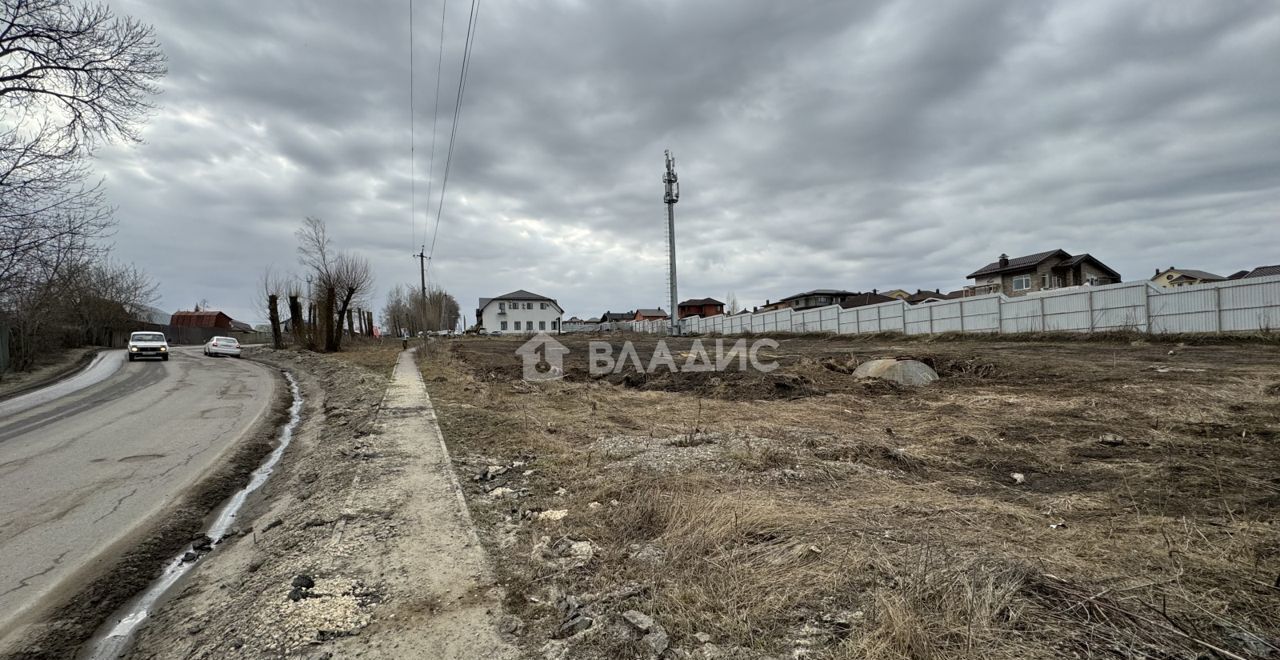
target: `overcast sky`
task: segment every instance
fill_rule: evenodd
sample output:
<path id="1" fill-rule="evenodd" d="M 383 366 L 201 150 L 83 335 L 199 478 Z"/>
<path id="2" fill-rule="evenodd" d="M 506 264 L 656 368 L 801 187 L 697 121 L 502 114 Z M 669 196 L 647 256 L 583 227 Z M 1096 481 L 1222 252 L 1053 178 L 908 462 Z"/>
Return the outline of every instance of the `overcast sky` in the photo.
<path id="1" fill-rule="evenodd" d="M 478 299 L 522 288 L 558 299 L 569 316 L 667 305 L 663 148 L 673 149 L 683 190 L 676 212 L 680 298 L 735 295 L 747 307 L 811 288 L 960 288 L 968 273 L 997 258 L 1055 249 L 1091 253 L 1132 281 L 1174 264 L 1223 274 L 1280 260 L 1280 3 L 1244 0 L 872 2 L 489 0 L 483 4 L 430 278 L 457 296 L 470 323 Z M 408 2 L 111 0 L 113 8 L 154 25 L 169 59 L 169 74 L 141 144 L 102 149 L 96 166 L 118 211 L 117 251 L 158 279 L 163 309 L 189 308 L 202 298 L 240 320 L 262 321 L 257 286 L 264 268 L 298 271 L 293 232 L 307 214 L 325 218 L 337 246 L 362 253 L 376 266 L 376 307 L 395 283 L 418 283 L 416 253 L 436 216 L 426 208 L 441 3 L 414 0 L 418 218 L 411 208 Z M 466 24 L 467 3 L 456 0 L 448 6 L 434 189 L 438 192 Z"/>

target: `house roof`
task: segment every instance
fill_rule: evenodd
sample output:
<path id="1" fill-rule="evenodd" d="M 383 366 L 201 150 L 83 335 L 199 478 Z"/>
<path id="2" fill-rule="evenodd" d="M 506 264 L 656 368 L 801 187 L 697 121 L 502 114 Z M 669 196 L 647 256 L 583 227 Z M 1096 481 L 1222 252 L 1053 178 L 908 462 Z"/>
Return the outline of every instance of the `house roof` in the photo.
<path id="1" fill-rule="evenodd" d="M 606 312 L 600 316 L 600 322 L 624 321 L 631 320 L 634 316 L 634 312 L 626 312 L 620 313 Z"/>
<path id="2" fill-rule="evenodd" d="M 845 298 L 839 305 L 845 309 L 893 301 L 897 299 L 882 294 L 871 292 L 867 292 Z"/>
<path id="3" fill-rule="evenodd" d="M 1241 276 L 1241 278 L 1249 278 L 1271 276 L 1280 275 L 1280 265 L 1271 265 L 1258 267 Z"/>
<path id="4" fill-rule="evenodd" d="M 701 299 L 690 299 L 679 303 L 678 307 L 692 306 L 715 305 L 724 305 L 725 303 L 712 298 L 703 298 Z"/>
<path id="5" fill-rule="evenodd" d="M 1107 266 L 1099 260 L 1088 253 L 1084 253 L 1070 258 L 1054 267 L 1056 269 L 1063 269 L 1073 267 L 1085 261 L 1089 261 L 1115 279 L 1120 281 L 1121 277 L 1120 274 Z"/>
<path id="6" fill-rule="evenodd" d="M 1189 279 L 1222 281 L 1227 278 L 1205 271 L 1189 269 L 1184 269 L 1172 268 L 1181 276 Z"/>
<path id="7" fill-rule="evenodd" d="M 556 305 L 557 308 L 562 310 L 555 299 L 537 294 L 524 290 L 517 290 L 503 295 L 490 298 L 479 298 L 478 310 L 482 311 L 487 305 L 494 301 L 546 301 Z"/>
<path id="8" fill-rule="evenodd" d="M 654 309 L 638 309 L 635 311 L 635 315 L 644 316 L 667 316 L 666 312 L 660 308 Z"/>
<path id="9" fill-rule="evenodd" d="M 829 296 L 835 296 L 839 295 L 848 296 L 858 295 L 858 293 L 843 290 L 827 289 L 818 289 L 796 294 L 781 299 L 777 302 L 784 302 L 810 296 L 820 295 Z"/>
<path id="10" fill-rule="evenodd" d="M 1031 268 L 1048 258 L 1060 254 L 1070 259 L 1070 254 L 1060 249 L 1048 251 L 1009 259 L 1007 265 L 1001 266 L 999 260 L 990 263 L 978 270 L 968 275 L 967 279 L 986 275 Z"/>
<path id="11" fill-rule="evenodd" d="M 555 302 L 554 299 L 524 290 L 518 290 L 496 297 L 493 299 L 508 300 L 535 301 L 546 301 Z"/>
<path id="12" fill-rule="evenodd" d="M 224 318 L 230 321 L 230 317 L 223 312 L 219 311 L 178 311 L 171 316 L 170 325 L 184 327 L 216 327 L 220 318 Z"/>
<path id="13" fill-rule="evenodd" d="M 945 294 L 938 291 L 919 290 L 905 298 L 906 302 L 913 304 L 930 300 L 944 300 L 950 298 L 950 294 Z"/>

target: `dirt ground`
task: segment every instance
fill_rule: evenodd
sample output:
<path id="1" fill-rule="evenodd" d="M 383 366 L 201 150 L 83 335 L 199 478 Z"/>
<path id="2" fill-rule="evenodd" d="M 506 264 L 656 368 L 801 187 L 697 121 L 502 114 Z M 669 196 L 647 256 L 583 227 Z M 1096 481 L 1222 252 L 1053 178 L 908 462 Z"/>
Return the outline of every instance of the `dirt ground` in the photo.
<path id="1" fill-rule="evenodd" d="M 563 380 L 523 383 L 515 338 L 433 340 L 423 357 L 422 370 L 483 540 L 498 559 L 510 630 L 537 657 L 832 658 L 1280 658 L 1280 346 L 1273 342 L 1188 345 L 1132 341 L 1003 342 L 797 337 L 760 354 L 781 364 L 776 372 L 589 374 L 585 339 L 569 339 Z M 913 357 L 935 366 L 942 380 L 918 390 L 853 378 L 852 368 L 872 357 Z M 688 339 L 667 342 L 680 363 L 691 349 Z M 656 339 L 631 336 L 646 363 Z"/>

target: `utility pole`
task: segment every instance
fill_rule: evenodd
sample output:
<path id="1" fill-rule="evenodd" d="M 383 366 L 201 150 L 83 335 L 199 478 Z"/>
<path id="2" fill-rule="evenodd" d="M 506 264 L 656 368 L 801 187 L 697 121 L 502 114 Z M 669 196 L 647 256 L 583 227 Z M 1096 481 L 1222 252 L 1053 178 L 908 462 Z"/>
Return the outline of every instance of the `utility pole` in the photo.
<path id="1" fill-rule="evenodd" d="M 667 211 L 669 246 L 669 270 L 670 304 L 669 312 L 670 326 L 670 335 L 680 335 L 679 321 L 677 317 L 678 305 L 677 295 L 676 244 L 674 222 L 674 205 L 679 201 L 679 188 L 677 176 L 675 172 L 674 159 L 669 149 L 665 151 L 666 171 L 663 179 L 665 186 L 664 202 L 667 206 Z"/>
<path id="2" fill-rule="evenodd" d="M 412 255 L 420 260 L 421 295 L 421 316 L 422 328 L 425 332 L 426 324 L 427 293 L 425 275 L 425 263 L 428 258 L 425 252 L 425 245 L 420 248 L 420 253 Z"/>

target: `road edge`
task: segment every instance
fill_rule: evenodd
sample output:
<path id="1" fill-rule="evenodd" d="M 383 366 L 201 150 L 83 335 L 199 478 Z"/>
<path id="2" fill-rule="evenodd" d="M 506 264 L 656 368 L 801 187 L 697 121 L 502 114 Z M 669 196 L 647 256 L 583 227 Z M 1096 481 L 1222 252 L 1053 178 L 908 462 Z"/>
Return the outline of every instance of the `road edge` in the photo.
<path id="1" fill-rule="evenodd" d="M 86 352 L 75 362 L 49 376 L 6 393 L 0 394 L 0 403 L 46 388 L 73 377 L 84 371 L 93 361 L 96 355 L 108 349 L 100 347 L 94 347 Z"/>

